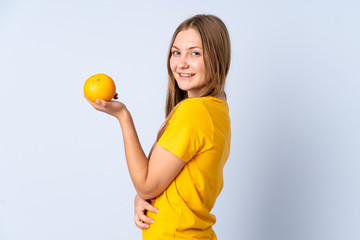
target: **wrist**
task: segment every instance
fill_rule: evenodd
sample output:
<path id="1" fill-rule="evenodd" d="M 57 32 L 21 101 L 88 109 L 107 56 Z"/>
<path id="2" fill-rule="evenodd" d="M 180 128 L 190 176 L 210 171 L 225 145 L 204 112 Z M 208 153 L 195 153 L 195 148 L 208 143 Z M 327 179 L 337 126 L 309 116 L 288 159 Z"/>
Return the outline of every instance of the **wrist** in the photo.
<path id="1" fill-rule="evenodd" d="M 127 108 L 126 107 L 125 105 L 118 113 L 114 115 L 120 123 L 126 118 L 130 116 L 130 114 Z"/>

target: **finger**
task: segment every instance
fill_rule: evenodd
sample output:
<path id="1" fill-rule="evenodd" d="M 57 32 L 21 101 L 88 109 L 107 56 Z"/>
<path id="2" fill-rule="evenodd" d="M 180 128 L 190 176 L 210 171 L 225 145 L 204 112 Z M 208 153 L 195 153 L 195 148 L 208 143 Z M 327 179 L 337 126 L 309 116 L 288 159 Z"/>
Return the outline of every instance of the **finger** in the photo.
<path id="1" fill-rule="evenodd" d="M 90 103 L 93 104 L 93 102 L 91 102 L 84 94 L 84 98 Z"/>
<path id="2" fill-rule="evenodd" d="M 144 208 L 145 209 L 154 213 L 158 213 L 158 209 L 154 207 L 154 206 L 147 202 L 145 202 L 143 206 Z M 155 203 L 155 200 L 154 201 Z"/>
<path id="3" fill-rule="evenodd" d="M 84 95 L 85 98 L 95 109 L 96 107 L 95 103 L 94 103 L 91 101 Z"/>
<path id="4" fill-rule="evenodd" d="M 150 200 L 151 204 L 154 204 L 156 200 L 156 198 L 154 198 Z"/>
<path id="5" fill-rule="evenodd" d="M 151 226 L 149 224 L 145 223 L 141 220 L 139 218 L 135 218 L 135 224 L 138 228 L 144 230 L 142 229 L 147 229 Z"/>
<path id="6" fill-rule="evenodd" d="M 91 101 L 85 97 L 87 100 L 92 106 L 95 110 L 102 111 L 104 112 L 108 106 L 108 104 L 105 100 L 99 99 L 96 100 L 95 103 Z"/>
<path id="7" fill-rule="evenodd" d="M 97 99 L 95 102 L 95 104 L 102 107 L 106 107 L 107 103 L 106 101 L 101 99 Z"/>
<path id="8" fill-rule="evenodd" d="M 154 220 L 148 217 L 144 214 L 136 214 L 137 218 L 138 219 L 142 221 L 144 223 L 151 224 L 155 221 Z"/>

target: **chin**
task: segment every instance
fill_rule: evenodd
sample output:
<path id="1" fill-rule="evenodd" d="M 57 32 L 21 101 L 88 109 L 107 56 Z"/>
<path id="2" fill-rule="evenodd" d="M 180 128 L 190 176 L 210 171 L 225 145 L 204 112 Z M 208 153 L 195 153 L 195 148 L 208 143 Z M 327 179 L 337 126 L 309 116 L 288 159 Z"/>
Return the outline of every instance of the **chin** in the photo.
<path id="1" fill-rule="evenodd" d="M 184 87 L 178 85 L 181 90 L 186 92 L 192 88 Z"/>
<path id="2" fill-rule="evenodd" d="M 177 85 L 180 89 L 184 91 L 188 91 L 190 89 L 189 86 L 184 86 L 184 84 L 179 84 L 178 80 L 177 83 Z"/>

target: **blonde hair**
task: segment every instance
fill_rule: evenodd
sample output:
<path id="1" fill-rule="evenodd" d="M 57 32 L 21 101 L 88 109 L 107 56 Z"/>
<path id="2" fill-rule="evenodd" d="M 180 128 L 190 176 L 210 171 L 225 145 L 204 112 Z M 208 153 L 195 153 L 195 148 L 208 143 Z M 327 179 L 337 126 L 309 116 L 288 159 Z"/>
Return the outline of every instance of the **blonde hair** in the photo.
<path id="1" fill-rule="evenodd" d="M 213 15 L 199 14 L 201 15 L 196 15 L 186 20 L 179 25 L 173 34 L 168 53 L 167 61 L 168 79 L 168 85 L 166 101 L 165 114 L 166 118 L 157 135 L 157 138 L 150 152 L 149 157 L 150 158 L 152 150 L 164 131 L 172 112 L 181 101 L 187 98 L 187 93 L 179 88 L 170 67 L 170 61 L 172 54 L 172 50 L 171 50 L 178 33 L 185 30 L 192 29 L 196 30 L 200 35 L 202 44 L 205 69 L 205 78 L 207 83 L 205 88 L 200 97 L 209 96 L 220 96 L 227 97 L 224 90 L 226 77 L 229 70 L 231 59 L 231 47 L 229 33 L 224 23 L 217 17 Z"/>

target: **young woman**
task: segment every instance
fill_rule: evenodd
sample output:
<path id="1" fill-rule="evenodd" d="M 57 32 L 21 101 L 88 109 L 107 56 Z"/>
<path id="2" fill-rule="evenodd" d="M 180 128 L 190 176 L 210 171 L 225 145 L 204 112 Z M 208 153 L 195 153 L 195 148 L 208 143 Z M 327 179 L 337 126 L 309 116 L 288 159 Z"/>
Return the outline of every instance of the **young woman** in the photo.
<path id="1" fill-rule="evenodd" d="M 157 139 L 148 157 L 144 153 L 141 146 L 130 114 L 125 105 L 118 101 L 110 101 L 98 100 L 94 103 L 90 102 L 95 109 L 110 114 L 118 119 L 122 130 L 126 159 L 130 175 L 137 192 L 135 200 L 135 222 L 138 227 L 143 229 L 143 239 L 217 239 L 212 227 L 217 219 L 210 213 L 223 186 L 223 168 L 229 156 L 231 135 L 229 111 L 224 90 L 225 81 L 230 65 L 230 41 L 227 29 L 223 22 L 218 18 L 212 15 L 196 15 L 180 24 L 176 30 L 171 41 L 167 64 L 169 77 L 166 105 L 166 119 L 158 134 Z M 148 203 L 147 199 L 153 199 L 154 206 Z M 117 99 L 117 94 L 113 97 Z"/>

